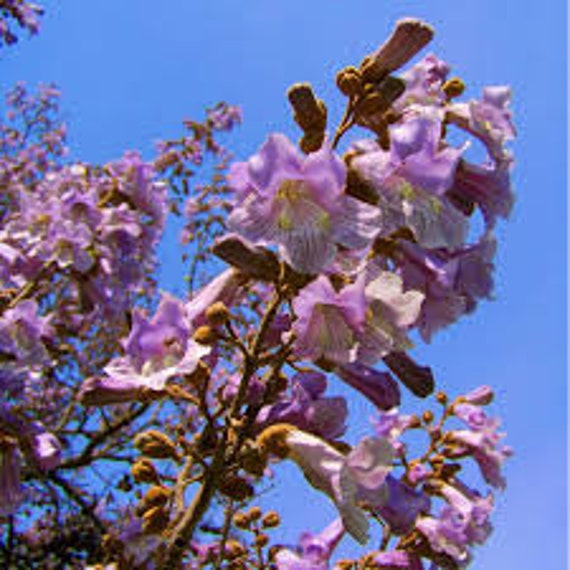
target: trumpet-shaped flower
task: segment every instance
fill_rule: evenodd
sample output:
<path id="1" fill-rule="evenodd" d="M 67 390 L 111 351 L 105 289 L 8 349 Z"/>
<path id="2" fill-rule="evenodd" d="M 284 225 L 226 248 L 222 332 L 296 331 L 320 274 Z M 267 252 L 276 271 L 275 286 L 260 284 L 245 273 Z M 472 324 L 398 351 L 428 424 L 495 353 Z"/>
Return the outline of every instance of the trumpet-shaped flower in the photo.
<path id="1" fill-rule="evenodd" d="M 356 335 L 364 325 L 366 308 L 363 279 L 359 279 L 353 284 L 345 287 L 337 294 L 327 277 L 321 276 L 315 281 L 305 287 L 293 301 L 293 306 L 297 319 L 293 325 L 293 330 L 296 335 L 295 350 L 297 356 L 314 359 L 324 358 L 339 363 L 345 363 L 351 360 L 351 355 L 355 347 Z"/>
<path id="2" fill-rule="evenodd" d="M 346 455 L 320 438 L 287 424 L 277 424 L 266 429 L 258 438 L 261 448 L 292 460 L 300 467 L 309 483 L 315 488 L 326 494 L 335 504 L 341 516 L 344 527 L 361 545 L 368 541 L 368 519 L 358 503 L 364 501 L 373 508 L 379 508 L 387 501 L 386 478 L 392 467 L 393 453 L 391 444 L 385 439 L 366 437 Z"/>
<path id="3" fill-rule="evenodd" d="M 79 396 L 85 403 L 96 405 L 127 401 L 138 397 L 143 389 L 160 391 L 164 389 L 168 380 L 176 376 L 193 373 L 201 357 L 210 353 L 210 348 L 196 343 L 192 338 L 192 328 L 182 302 L 169 295 L 164 295 L 153 318 L 149 320 L 143 313 L 138 311 L 134 313 L 132 331 L 124 343 L 126 355 L 112 360 L 105 368 L 106 378 L 91 378 L 84 383 Z"/>
<path id="4" fill-rule="evenodd" d="M 368 245 L 378 232 L 380 221 L 379 210 L 344 194 L 346 167 L 340 158 L 336 156 L 328 145 L 306 157 L 301 158 L 294 145 L 282 134 L 272 134 L 254 157 L 246 163 L 234 164 L 230 171 L 229 184 L 235 190 L 238 201 L 228 220 L 229 227 L 255 242 L 278 244 L 287 261 L 298 271 L 306 273 L 318 273 L 332 261 L 337 251 L 337 244 L 350 248 L 362 248 Z"/>

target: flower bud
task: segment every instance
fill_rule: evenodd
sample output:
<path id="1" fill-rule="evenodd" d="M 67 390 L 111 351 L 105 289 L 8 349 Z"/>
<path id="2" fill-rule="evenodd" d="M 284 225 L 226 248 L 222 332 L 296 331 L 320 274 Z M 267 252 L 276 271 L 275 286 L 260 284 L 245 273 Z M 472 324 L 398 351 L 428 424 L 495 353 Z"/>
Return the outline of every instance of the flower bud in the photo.
<path id="1" fill-rule="evenodd" d="M 248 517 L 249 517 L 251 521 L 256 521 L 260 519 L 262 515 L 262 511 L 260 507 L 256 506 L 254 506 L 249 509 L 248 513 Z"/>
<path id="2" fill-rule="evenodd" d="M 169 516 L 168 512 L 165 508 L 156 506 L 146 511 L 142 516 L 142 528 L 143 534 L 157 534 L 163 531 L 166 527 L 169 521 Z"/>
<path id="3" fill-rule="evenodd" d="M 206 345 L 210 345 L 215 343 L 218 339 L 218 335 L 216 330 L 209 326 L 205 325 L 197 328 L 194 333 L 193 339 L 200 344 Z"/>
<path id="4" fill-rule="evenodd" d="M 275 424 L 268 427 L 257 437 L 257 441 L 260 451 L 264 454 L 268 454 L 270 453 L 282 459 L 286 458 L 289 452 L 289 448 L 286 441 L 287 435 L 296 430 L 297 428 L 289 424 Z"/>
<path id="5" fill-rule="evenodd" d="M 264 456 L 257 447 L 253 445 L 245 447 L 240 458 L 240 466 L 248 473 L 257 477 L 261 477 L 264 473 L 267 466 L 267 457 Z"/>
<path id="6" fill-rule="evenodd" d="M 148 458 L 139 458 L 131 467 L 131 473 L 134 479 L 138 483 L 158 483 L 160 479 L 155 467 L 153 463 Z"/>
<path id="7" fill-rule="evenodd" d="M 149 430 L 137 435 L 134 440 L 134 446 L 144 455 L 151 458 L 160 459 L 179 459 L 175 443 L 166 435 L 156 430 Z"/>
<path id="8" fill-rule="evenodd" d="M 438 403 L 439 403 L 442 405 L 446 405 L 448 398 L 446 394 L 444 392 L 440 391 L 441 392 L 437 392 L 436 396 L 435 396 Z"/>
<path id="9" fill-rule="evenodd" d="M 165 487 L 158 485 L 154 485 L 144 495 L 142 500 L 144 505 L 147 507 L 164 506 L 168 501 L 171 494 L 170 490 Z"/>
<path id="10" fill-rule="evenodd" d="M 423 421 L 427 424 L 430 424 L 434 419 L 433 411 L 432 413 L 430 410 L 426 410 L 422 415 L 422 417 Z"/>
<path id="11" fill-rule="evenodd" d="M 226 542 L 224 549 L 224 555 L 226 559 L 231 560 L 243 556 L 246 552 L 245 548 L 238 540 L 231 539 Z"/>
<path id="12" fill-rule="evenodd" d="M 276 511 L 269 511 L 263 516 L 262 523 L 262 527 L 267 528 L 273 528 L 277 527 L 281 523 L 279 515 Z"/>
<path id="13" fill-rule="evenodd" d="M 205 316 L 210 325 L 217 326 L 225 324 L 229 319 L 229 311 L 226 305 L 223 302 L 219 301 L 214 303 L 209 307 L 205 310 Z"/>
<path id="14" fill-rule="evenodd" d="M 261 533 L 256 536 L 254 541 L 256 546 L 262 548 L 266 546 L 269 542 L 269 538 L 268 535 Z"/>
<path id="15" fill-rule="evenodd" d="M 442 87 L 443 92 L 444 92 L 448 99 L 456 98 L 462 95 L 466 87 L 463 81 L 460 78 L 454 77 L 446 81 Z"/>
<path id="16" fill-rule="evenodd" d="M 254 487 L 245 479 L 236 475 L 228 475 L 222 479 L 222 480 L 219 484 L 219 491 L 223 494 L 237 501 L 242 501 L 251 497 L 254 493 Z"/>
<path id="17" fill-rule="evenodd" d="M 316 130 L 309 130 L 303 135 L 299 141 L 299 146 L 303 152 L 307 154 L 317 151 L 322 145 L 324 141 L 325 137 L 325 132 Z"/>
<path id="18" fill-rule="evenodd" d="M 434 33 L 434 29 L 422 21 L 411 19 L 404 19 L 397 22 L 395 30 L 385 43 L 380 46 L 374 53 L 366 57 L 360 66 L 361 74 L 366 81 L 377 82 L 393 71 L 403 66 L 432 40 Z"/>
<path id="19" fill-rule="evenodd" d="M 336 85 L 343 94 L 348 97 L 352 97 L 361 93 L 362 89 L 362 79 L 360 71 L 356 68 L 352 66 L 349 66 L 338 72 L 336 78 Z"/>
<path id="20" fill-rule="evenodd" d="M 249 527 L 250 521 L 248 515 L 242 512 L 237 512 L 233 517 L 233 522 L 236 528 L 240 529 L 241 530 L 245 530 Z"/>
<path id="21" fill-rule="evenodd" d="M 327 113 L 326 107 L 323 101 L 318 99 L 314 93 L 312 86 L 307 83 L 298 83 L 291 86 L 287 93 L 290 103 L 294 110 L 294 118 L 296 123 L 305 131 L 326 131 Z"/>
<path id="22" fill-rule="evenodd" d="M 494 393 L 492 389 L 487 385 L 483 385 L 468 393 L 463 396 L 463 401 L 470 404 L 482 406 L 490 404 L 494 398 Z"/>

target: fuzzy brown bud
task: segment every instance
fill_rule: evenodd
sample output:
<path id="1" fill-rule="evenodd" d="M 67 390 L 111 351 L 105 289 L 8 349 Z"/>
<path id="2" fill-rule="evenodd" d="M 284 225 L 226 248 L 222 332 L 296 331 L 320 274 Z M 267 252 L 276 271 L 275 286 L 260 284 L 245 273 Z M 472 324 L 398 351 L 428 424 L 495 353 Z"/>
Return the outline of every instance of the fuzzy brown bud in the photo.
<path id="1" fill-rule="evenodd" d="M 404 19 L 397 22 L 393 34 L 374 53 L 366 57 L 360 67 L 363 76 L 366 81 L 377 82 L 387 75 L 403 66 L 432 40 L 434 33 L 434 29 L 422 21 L 411 19 Z"/>
<path id="2" fill-rule="evenodd" d="M 324 141 L 325 137 L 325 132 L 317 130 L 311 130 L 304 133 L 304 134 L 299 141 L 299 146 L 304 153 L 308 154 L 316 151 L 320 149 Z"/>
<path id="3" fill-rule="evenodd" d="M 137 435 L 134 440 L 134 445 L 142 454 L 155 459 L 179 459 L 175 443 L 166 435 L 156 430 L 149 430 Z"/>
<path id="4" fill-rule="evenodd" d="M 264 474 L 267 464 L 267 457 L 253 444 L 245 446 L 240 459 L 240 466 L 248 473 L 255 476 L 260 477 Z"/>
<path id="5" fill-rule="evenodd" d="M 224 549 L 224 554 L 226 559 L 231 560 L 243 556 L 246 552 L 245 548 L 238 540 L 231 539 L 226 542 Z"/>
<path id="6" fill-rule="evenodd" d="M 263 516 L 262 523 L 263 528 L 273 528 L 277 527 L 281 523 L 279 515 L 276 511 L 269 511 Z"/>
<path id="7" fill-rule="evenodd" d="M 260 519 L 262 516 L 262 512 L 261 508 L 257 506 L 254 506 L 250 508 L 248 512 L 248 516 L 251 521 L 255 521 Z"/>
<path id="8" fill-rule="evenodd" d="M 165 487 L 158 485 L 154 485 L 144 494 L 142 501 L 146 507 L 165 506 L 168 501 L 171 494 L 171 491 Z"/>
<path id="9" fill-rule="evenodd" d="M 434 419 L 433 411 L 432 413 L 430 410 L 426 410 L 422 415 L 422 419 L 426 424 L 430 424 Z"/>
<path id="10" fill-rule="evenodd" d="M 146 511 L 142 516 L 142 528 L 143 534 L 157 534 L 163 531 L 166 527 L 169 521 L 169 516 L 168 512 L 165 508 L 157 506 Z"/>
<path id="11" fill-rule="evenodd" d="M 222 479 L 219 485 L 219 491 L 223 494 L 237 501 L 242 501 L 250 497 L 254 494 L 254 488 L 248 481 L 243 478 L 236 475 L 228 475 Z"/>
<path id="12" fill-rule="evenodd" d="M 206 345 L 210 345 L 215 343 L 218 339 L 218 335 L 216 331 L 211 326 L 204 325 L 197 328 L 194 333 L 193 339 L 200 344 Z"/>
<path id="13" fill-rule="evenodd" d="M 138 483 L 158 483 L 160 479 L 155 467 L 153 463 L 148 458 L 139 458 L 131 467 L 131 473 L 134 479 Z"/>
<path id="14" fill-rule="evenodd" d="M 275 424 L 265 429 L 257 438 L 257 443 L 259 448 L 263 454 L 268 454 L 270 453 L 282 459 L 286 458 L 289 452 L 289 448 L 286 441 L 287 435 L 296 430 L 295 426 L 288 424 Z"/>
<path id="15" fill-rule="evenodd" d="M 442 405 L 446 405 L 448 398 L 447 396 L 444 392 L 440 391 L 441 392 L 437 392 L 435 397 L 436 397 L 437 402 L 441 404 Z"/>
<path id="16" fill-rule="evenodd" d="M 442 89 L 448 99 L 456 98 L 462 95 L 466 87 L 464 82 L 460 78 L 454 77 L 446 81 L 442 87 Z"/>
<path id="17" fill-rule="evenodd" d="M 217 326 L 225 324 L 229 319 L 230 315 L 227 306 L 223 302 L 219 301 L 214 303 L 209 307 L 205 310 L 205 316 L 208 322 L 213 326 Z"/>
<path id="18" fill-rule="evenodd" d="M 258 534 L 255 538 L 255 545 L 261 548 L 265 547 L 269 543 L 269 539 L 268 535 L 261 533 L 262 534 Z"/>
<path id="19" fill-rule="evenodd" d="M 360 71 L 356 68 L 352 66 L 349 66 L 338 72 L 336 76 L 336 85 L 343 94 L 348 97 L 352 97 L 361 93 L 362 89 L 362 79 Z"/>
<path id="20" fill-rule="evenodd" d="M 298 83 L 291 86 L 287 93 L 289 101 L 294 110 L 294 118 L 296 123 L 305 131 L 325 131 L 327 120 L 327 111 L 324 102 L 315 96 L 312 86 L 307 83 Z"/>
<path id="21" fill-rule="evenodd" d="M 250 519 L 249 519 L 248 515 L 242 512 L 237 512 L 233 517 L 233 523 L 235 527 L 241 530 L 244 530 L 248 528 L 250 523 Z"/>

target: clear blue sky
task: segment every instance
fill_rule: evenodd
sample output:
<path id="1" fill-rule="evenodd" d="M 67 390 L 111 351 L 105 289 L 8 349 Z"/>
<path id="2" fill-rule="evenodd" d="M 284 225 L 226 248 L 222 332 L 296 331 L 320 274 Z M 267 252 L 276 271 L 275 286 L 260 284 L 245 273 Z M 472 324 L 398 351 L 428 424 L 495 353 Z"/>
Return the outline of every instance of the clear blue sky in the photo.
<path id="1" fill-rule="evenodd" d="M 395 20 L 406 15 L 421 17 L 436 26 L 437 35 L 430 49 L 452 64 L 469 86 L 469 94 L 476 96 L 484 84 L 512 84 L 519 137 L 514 146 L 517 161 L 514 179 L 518 200 L 510 223 L 501 225 L 495 302 L 483 304 L 477 313 L 438 337 L 418 354 L 433 366 L 441 386 L 455 393 L 486 382 L 499 387 L 495 410 L 504 417 L 510 443 L 517 452 L 507 469 L 508 487 L 495 516 L 496 530 L 488 545 L 478 553 L 473 569 L 562 570 L 565 566 L 567 534 L 566 341 L 567 122 L 566 3 L 561 0 L 512 2 L 507 0 L 353 1 L 291 0 L 282 4 L 263 0 L 202 2 L 177 0 L 162 3 L 145 0 L 101 0 L 89 2 L 44 2 L 48 10 L 40 36 L 3 53 L 0 63 L 0 86 L 3 91 L 17 80 L 56 82 L 62 89 L 75 157 L 94 162 L 111 160 L 130 147 L 149 154 L 155 139 L 177 135 L 182 117 L 201 117 L 204 106 L 222 99 L 242 105 L 246 122 L 233 139 L 235 152 L 243 159 L 258 147 L 269 131 L 283 131 L 297 137 L 283 93 L 293 81 L 310 80 L 338 118 L 341 100 L 332 89 L 335 72 L 344 65 L 357 62 L 385 38 Z M 330 508 L 314 515 L 306 508 L 307 495 L 283 490 L 290 540 L 304 527 L 326 523 Z"/>

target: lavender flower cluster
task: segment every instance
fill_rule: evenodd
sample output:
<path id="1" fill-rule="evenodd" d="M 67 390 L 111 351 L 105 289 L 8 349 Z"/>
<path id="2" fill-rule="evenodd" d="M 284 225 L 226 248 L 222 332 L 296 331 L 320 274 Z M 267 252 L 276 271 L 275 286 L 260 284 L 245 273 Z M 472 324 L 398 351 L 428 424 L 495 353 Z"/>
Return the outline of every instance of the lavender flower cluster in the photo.
<path id="1" fill-rule="evenodd" d="M 454 399 L 438 389 L 433 409 L 416 416 L 400 412 L 401 386 L 423 399 L 435 392 L 434 373 L 411 356 L 415 338 L 427 341 L 492 296 L 496 220 L 507 217 L 514 202 L 509 176 L 513 158 L 505 146 L 514 136 L 507 87 L 487 87 L 480 98 L 460 103 L 465 86 L 446 63 L 429 54 L 402 74 L 395 74 L 432 40 L 432 27 L 410 19 L 398 22 L 391 37 L 358 65 L 339 71 L 336 85 L 347 100 L 346 113 L 333 134 L 328 131 L 328 110 L 309 84 L 296 84 L 288 91 L 295 121 L 304 133 L 297 146 L 282 134 L 272 134 L 250 160 L 231 163 L 226 180 L 219 175 L 230 158 L 214 137 L 242 121 L 238 108 L 223 104 L 209 110 L 205 123 L 185 121 L 189 135 L 159 144 L 159 156 L 151 164 L 132 151 L 103 167 L 65 161 L 65 129 L 55 121 L 57 93 L 49 87 L 33 98 L 21 85 L 10 95 L 8 119 L 1 125 L 0 330 L 0 515 L 9 520 L 11 537 L 18 510 L 51 492 L 54 509 L 62 504 L 89 529 L 92 540 L 67 558 L 78 568 L 325 570 L 345 534 L 368 549 L 359 559 L 336 561 L 334 569 L 456 569 L 469 564 L 474 546 L 484 543 L 492 529 L 493 491 L 505 487 L 502 465 L 513 451 L 502 443 L 499 420 L 487 414 L 494 392 L 487 385 Z M 333 502 L 339 518 L 319 534 L 304 533 L 296 547 L 270 538 L 281 522 L 278 513 L 249 505 L 284 460 L 293 461 L 312 488 Z M 189 217 L 184 239 L 198 247 L 213 239 L 212 253 L 229 265 L 186 301 L 165 293 L 155 296 L 155 253 L 169 209 L 178 210 L 182 198 Z M 328 394 L 329 384 L 341 381 L 369 400 L 377 411 L 370 434 L 353 445 L 344 440 L 349 419 L 346 398 Z M 56 525 L 24 524 L 11 558 L 48 551 Z M 188 181 L 207 152 L 221 159 L 211 184 L 190 190 Z M 488 158 L 482 165 L 467 160 L 469 138 L 483 142 Z M 116 463 L 129 465 L 114 485 L 96 474 Z M 339 152 L 341 138 L 358 126 L 368 135 Z M 485 483 L 485 491 L 468 477 L 470 459 Z M 44 556 L 44 568 L 62 567 L 63 554 L 53 562 Z M 462 142 L 451 143 L 450 130 L 456 129 Z M 478 214 L 482 233 L 472 238 Z M 408 440 L 422 432 L 424 445 Z"/>

